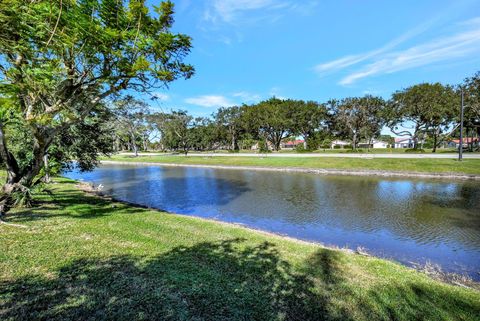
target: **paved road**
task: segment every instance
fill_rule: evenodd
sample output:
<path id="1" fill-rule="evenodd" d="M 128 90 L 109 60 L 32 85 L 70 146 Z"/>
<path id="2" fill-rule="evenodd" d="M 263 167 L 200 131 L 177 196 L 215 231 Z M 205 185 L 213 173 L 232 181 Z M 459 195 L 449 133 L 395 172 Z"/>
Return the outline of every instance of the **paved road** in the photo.
<path id="1" fill-rule="evenodd" d="M 458 154 L 452 153 L 441 153 L 435 154 L 431 153 L 425 154 L 392 153 L 374 154 L 370 153 L 368 154 L 346 153 L 267 153 L 269 154 L 261 153 L 188 153 L 188 156 L 211 157 L 213 156 L 218 157 L 280 157 L 314 158 L 329 157 L 352 158 L 362 158 L 366 159 L 379 158 L 389 158 L 412 159 L 454 159 L 458 158 Z M 466 159 L 480 159 L 480 153 L 466 153 L 462 156 Z M 169 153 L 138 153 L 142 156 L 169 156 L 174 155 Z M 133 153 L 120 153 L 120 155 L 133 155 Z M 183 154 L 174 154 L 177 156 L 183 156 Z"/>

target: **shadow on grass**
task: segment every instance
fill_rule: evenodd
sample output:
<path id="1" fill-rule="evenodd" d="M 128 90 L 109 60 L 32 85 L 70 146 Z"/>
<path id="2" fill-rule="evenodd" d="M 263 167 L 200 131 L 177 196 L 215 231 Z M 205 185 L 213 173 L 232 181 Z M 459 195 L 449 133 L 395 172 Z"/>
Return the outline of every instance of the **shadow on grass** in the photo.
<path id="1" fill-rule="evenodd" d="M 35 206 L 30 208 L 18 208 L 9 213 L 6 218 L 9 222 L 16 223 L 49 219 L 57 217 L 63 217 L 83 219 L 88 219 L 97 218 L 113 214 L 139 214 L 149 209 L 140 206 L 119 202 L 112 202 L 111 200 L 88 194 L 76 189 L 73 185 L 77 184 L 72 182 L 72 189 L 55 190 L 53 196 L 42 194 L 37 197 Z M 62 183 L 64 186 L 66 183 Z"/>
<path id="2" fill-rule="evenodd" d="M 295 267 L 281 258 L 274 245 L 266 242 L 252 246 L 244 244 L 243 238 L 216 242 L 203 242 L 191 247 L 179 247 L 152 258 L 127 255 L 100 259 L 78 259 L 47 276 L 34 275 L 0 282 L 0 320 L 7 320 L 421 320 L 475 320 L 480 304 L 475 302 L 475 297 L 460 295 L 448 288 L 414 280 L 362 287 L 344 275 L 343 270 L 345 257 L 340 255 L 338 251 L 319 249 L 305 262 L 305 267 Z"/>
<path id="3" fill-rule="evenodd" d="M 130 256 L 119 256 L 106 259 L 85 259 L 77 260 L 62 268 L 50 279 L 33 276 L 1 283 L 0 302 L 0 320 L 32 320 L 79 320 L 94 319 L 131 320 L 141 319 L 158 320 L 321 320 L 326 318 L 323 299 L 313 292 L 314 285 L 305 275 L 294 272 L 290 264 L 280 258 L 274 246 L 267 242 L 251 247 L 243 245 L 241 238 L 211 243 L 201 243 L 192 247 L 180 247 L 152 259 Z"/>

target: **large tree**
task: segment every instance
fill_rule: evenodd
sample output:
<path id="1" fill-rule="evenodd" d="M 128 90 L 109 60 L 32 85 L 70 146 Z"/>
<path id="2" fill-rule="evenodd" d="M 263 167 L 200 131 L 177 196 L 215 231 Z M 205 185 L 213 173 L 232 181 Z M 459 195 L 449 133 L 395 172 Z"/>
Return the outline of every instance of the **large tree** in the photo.
<path id="1" fill-rule="evenodd" d="M 195 140 L 195 136 L 194 127 L 195 125 L 193 116 L 189 115 L 187 111 L 183 110 L 173 111 L 169 114 L 167 114 L 162 124 L 163 130 L 162 142 L 166 148 L 173 150 L 181 150 L 186 156 L 190 149 L 194 146 Z"/>
<path id="2" fill-rule="evenodd" d="M 124 98 L 115 101 L 113 111 L 116 117 L 116 128 L 117 132 L 123 132 L 127 138 L 132 151 L 134 152 L 135 156 L 138 156 L 138 149 L 137 140 L 145 141 L 144 133 L 146 125 L 146 119 L 149 113 L 148 105 L 143 101 L 136 99 L 129 95 Z M 146 145 L 144 141 L 144 150 Z"/>
<path id="3" fill-rule="evenodd" d="M 458 105 L 458 100 L 452 87 L 443 85 L 439 83 L 422 83 L 394 93 L 390 101 L 387 115 L 388 121 L 388 125 L 393 133 L 400 136 L 410 136 L 413 140 L 415 150 L 418 146 L 418 142 L 421 135 L 430 134 L 434 141 L 433 151 L 435 151 L 437 146 L 438 137 L 450 126 L 454 116 L 455 106 Z"/>
<path id="4" fill-rule="evenodd" d="M 358 144 L 362 138 L 369 140 L 379 135 L 384 122 L 383 117 L 383 111 L 385 104 L 383 98 L 367 95 L 363 97 L 356 97 L 346 98 L 339 101 L 334 100 L 329 102 L 329 111 L 332 116 L 335 130 L 342 135 L 350 138 L 352 142 L 352 147 L 355 151 Z"/>
<path id="5" fill-rule="evenodd" d="M 13 100 L 13 104 L 1 104 L 0 109 L 0 155 L 7 169 L 7 180 L 2 189 L 3 194 L 0 200 L 0 213 L 5 213 L 9 207 L 9 195 L 23 186 L 31 186 L 44 165 L 44 157 L 52 144 L 66 129 L 83 123 L 101 101 L 127 89 L 142 91 L 164 86 L 180 77 L 189 78 L 194 72 L 193 67 L 183 62 L 191 47 L 191 37 L 170 32 L 173 22 L 173 5 L 170 1 L 160 2 L 152 15 L 143 0 L 122 1 L 112 0 L 65 0 L 61 1 L 39 0 L 2 0 L 0 4 L 0 82 L 0 95 Z M 31 143 L 28 147 L 32 156 L 28 163 L 21 166 L 22 160 L 12 153 L 12 147 L 8 140 L 9 134 L 6 122 L 14 116 L 24 125 Z"/>
<path id="6" fill-rule="evenodd" d="M 245 131 L 243 112 L 244 108 L 235 106 L 231 107 L 221 108 L 214 114 L 214 118 L 216 122 L 217 128 L 219 132 L 219 136 L 224 138 L 228 144 L 231 150 L 235 151 L 239 151 L 239 141 L 242 135 Z"/>
<path id="7" fill-rule="evenodd" d="M 325 105 L 312 101 L 294 100 L 292 103 L 292 117 L 294 120 L 294 134 L 302 136 L 305 142 L 304 145 L 305 149 L 312 150 L 316 148 L 316 135 L 320 132 L 326 130 L 328 117 Z"/>
<path id="8" fill-rule="evenodd" d="M 295 132 L 294 123 L 294 119 L 292 119 L 294 102 L 293 100 L 284 100 L 273 97 L 273 98 L 263 101 L 253 106 L 246 108 L 246 120 L 249 124 L 249 127 L 254 129 L 262 139 L 269 142 L 275 151 L 280 150 L 280 146 L 283 139 L 291 136 Z"/>

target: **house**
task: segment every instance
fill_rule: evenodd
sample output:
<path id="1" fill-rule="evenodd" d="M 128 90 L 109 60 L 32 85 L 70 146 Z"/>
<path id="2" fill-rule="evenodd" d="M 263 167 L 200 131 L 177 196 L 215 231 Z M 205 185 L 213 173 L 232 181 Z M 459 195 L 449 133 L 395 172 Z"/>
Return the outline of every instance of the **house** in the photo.
<path id="1" fill-rule="evenodd" d="M 335 140 L 331 142 L 331 149 L 333 149 L 336 147 L 334 146 L 339 146 L 341 148 L 345 148 L 345 146 L 349 146 L 352 145 L 348 142 L 339 140 Z"/>
<path id="2" fill-rule="evenodd" d="M 480 142 L 480 138 L 476 138 L 468 137 L 469 138 L 464 138 L 462 139 L 463 143 L 463 147 L 467 147 L 467 145 L 472 144 L 478 143 Z M 453 139 L 449 142 L 448 146 L 451 147 L 459 148 L 460 140 L 458 139 Z"/>
<path id="3" fill-rule="evenodd" d="M 305 141 L 300 139 L 301 140 L 286 141 L 282 142 L 281 145 L 281 149 L 295 149 L 297 146 L 305 143 Z"/>
<path id="4" fill-rule="evenodd" d="M 388 148 L 389 146 L 389 144 L 388 143 L 383 141 L 374 140 L 370 143 L 364 142 L 363 143 L 359 143 L 358 146 L 360 148 Z"/>
<path id="5" fill-rule="evenodd" d="M 413 148 L 414 146 L 414 140 L 410 137 L 396 137 L 395 140 L 394 144 L 394 148 Z"/>

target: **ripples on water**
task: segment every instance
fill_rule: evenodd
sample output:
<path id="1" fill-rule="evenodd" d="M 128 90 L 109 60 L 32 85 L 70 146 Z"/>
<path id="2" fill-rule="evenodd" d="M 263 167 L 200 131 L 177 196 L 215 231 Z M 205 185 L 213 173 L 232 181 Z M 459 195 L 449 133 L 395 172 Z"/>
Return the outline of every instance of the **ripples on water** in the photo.
<path id="1" fill-rule="evenodd" d="M 361 245 L 377 255 L 396 259 L 404 263 L 430 261 L 441 265 L 445 271 L 467 273 L 475 279 L 480 279 L 480 186 L 477 181 L 454 181 L 347 176 L 322 176 L 313 174 L 183 167 L 171 167 L 120 165 L 104 165 L 90 173 L 67 172 L 68 177 L 94 182 L 105 186 L 105 191 L 120 199 L 173 212 L 245 224 L 249 226 L 331 245 L 354 248 Z"/>

